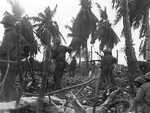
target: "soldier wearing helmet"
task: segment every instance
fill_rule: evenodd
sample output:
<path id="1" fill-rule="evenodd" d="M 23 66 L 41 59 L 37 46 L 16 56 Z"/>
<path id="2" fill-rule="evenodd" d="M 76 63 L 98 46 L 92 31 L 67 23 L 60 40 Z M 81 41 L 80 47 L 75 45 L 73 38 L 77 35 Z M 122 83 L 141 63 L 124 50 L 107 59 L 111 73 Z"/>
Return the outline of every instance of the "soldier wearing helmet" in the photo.
<path id="1" fill-rule="evenodd" d="M 69 52 L 67 53 L 71 54 L 72 48 L 62 45 L 61 46 L 61 42 L 60 38 L 57 38 L 53 40 L 53 44 L 54 44 L 52 47 L 52 55 L 51 55 L 53 60 L 55 60 L 56 64 L 56 66 L 54 72 L 54 84 L 55 90 L 61 89 L 61 86 L 63 74 L 64 71 L 67 66 L 67 62 L 65 61 L 66 59 L 66 53 Z"/>
<path id="2" fill-rule="evenodd" d="M 76 68 L 77 64 L 77 61 L 74 55 L 72 58 L 72 60 L 69 66 L 69 72 L 70 76 L 74 77 L 75 75 Z"/>
<path id="3" fill-rule="evenodd" d="M 114 77 L 112 72 L 114 68 L 114 64 L 116 64 L 118 60 L 116 60 L 118 59 L 112 56 L 112 52 L 110 50 L 106 49 L 102 52 L 104 52 L 104 56 L 102 56 L 101 61 L 101 80 L 104 81 L 105 79 L 105 86 L 111 85 L 115 85 Z M 101 81 L 100 84 L 100 88 L 102 84 L 102 83 Z"/>
<path id="4" fill-rule="evenodd" d="M 105 56 L 106 55 L 108 54 L 111 55 L 112 54 L 111 50 L 107 49 L 106 49 L 103 51 Z"/>
<path id="5" fill-rule="evenodd" d="M 137 87 L 138 88 L 147 81 L 142 77 L 140 76 L 138 77 L 134 80 L 136 88 Z"/>
<path id="6" fill-rule="evenodd" d="M 140 87 L 138 91 L 134 100 L 135 113 L 141 112 L 138 110 L 138 106 L 140 106 L 142 102 L 143 108 L 141 111 L 143 113 L 149 113 L 150 111 L 150 72 L 147 73 L 146 73 L 144 77 L 142 78 L 144 78 L 146 82 L 140 86 Z"/>

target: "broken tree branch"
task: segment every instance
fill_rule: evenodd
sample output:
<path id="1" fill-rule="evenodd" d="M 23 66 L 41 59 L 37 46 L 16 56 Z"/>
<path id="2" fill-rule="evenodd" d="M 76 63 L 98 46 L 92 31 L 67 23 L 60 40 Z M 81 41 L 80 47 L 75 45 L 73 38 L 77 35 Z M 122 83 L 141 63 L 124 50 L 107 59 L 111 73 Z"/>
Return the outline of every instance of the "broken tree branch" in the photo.
<path id="1" fill-rule="evenodd" d="M 72 89 L 76 88 L 89 84 L 93 83 L 96 79 L 97 81 L 97 78 L 93 78 L 95 79 L 92 79 L 86 82 L 76 85 L 65 88 L 64 88 L 60 90 L 54 91 L 49 93 L 45 93 L 45 96 L 54 94 L 67 91 Z M 38 96 L 38 94 L 25 93 L 25 92 L 22 94 L 29 96 Z"/>

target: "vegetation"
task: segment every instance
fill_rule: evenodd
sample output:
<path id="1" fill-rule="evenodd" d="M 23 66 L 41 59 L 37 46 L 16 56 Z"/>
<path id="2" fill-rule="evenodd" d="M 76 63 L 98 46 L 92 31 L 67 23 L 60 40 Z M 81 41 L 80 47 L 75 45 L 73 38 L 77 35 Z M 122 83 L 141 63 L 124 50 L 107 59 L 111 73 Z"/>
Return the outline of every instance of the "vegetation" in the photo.
<path id="1" fill-rule="evenodd" d="M 93 96 L 96 91 L 96 85 L 99 73 L 93 72 L 91 75 L 90 73 L 89 52 L 87 42 L 91 37 L 91 44 L 95 44 L 95 40 L 99 39 L 99 48 L 101 52 L 106 48 L 111 50 L 121 41 L 111 26 L 111 24 L 109 21 L 106 9 L 102 10 L 100 4 L 96 3 L 98 9 L 100 14 L 100 20 L 96 17 L 92 11 L 91 0 L 80 0 L 80 10 L 77 15 L 75 19 L 73 19 L 71 27 L 66 25 L 65 27 L 69 29 L 71 33 L 68 33 L 68 37 L 72 37 L 70 45 L 75 53 L 75 54 L 80 60 L 79 66 L 76 71 L 76 75 L 74 77 L 70 77 L 68 73 L 68 68 L 65 70 L 63 78 L 63 89 L 59 91 L 54 91 L 53 86 L 53 72 L 54 64 L 51 58 L 51 44 L 53 39 L 58 38 L 62 40 L 66 43 L 65 39 L 61 33 L 57 22 L 53 20 L 54 15 L 57 14 L 57 5 L 52 11 L 48 5 L 43 12 L 38 13 L 38 16 L 33 17 L 29 17 L 28 15 L 23 16 L 24 11 L 20 6 L 18 0 L 13 0 L 15 1 L 8 0 L 8 2 L 12 7 L 13 15 L 6 11 L 5 15 L 10 15 L 14 18 L 9 19 L 11 20 L 16 19 L 17 24 L 15 23 L 14 25 L 18 35 L 18 48 L 17 61 L 19 68 L 19 80 L 17 77 L 16 82 L 17 88 L 21 90 L 18 96 L 17 95 L 16 108 L 20 107 L 19 106 L 19 102 L 22 95 L 28 96 L 30 95 L 34 96 L 38 96 L 38 100 L 37 108 L 33 110 L 33 106 L 28 108 L 29 111 L 23 111 L 27 113 L 33 112 L 42 113 L 45 103 L 44 99 L 45 95 L 49 96 L 49 104 L 53 104 L 49 95 L 56 94 L 60 99 L 66 99 L 65 107 L 69 107 L 66 104 L 68 101 L 66 96 L 70 90 L 76 96 L 81 104 L 85 106 L 93 106 L 95 100 L 94 100 Z M 133 46 L 133 42 L 131 30 L 132 26 L 135 29 L 140 28 L 140 38 L 145 36 L 145 40 L 143 48 L 141 47 L 141 51 L 144 55 L 147 61 L 149 58 L 149 51 L 146 51 L 149 46 L 150 39 L 149 36 L 150 29 L 149 26 L 149 16 L 150 0 L 141 1 L 143 0 L 112 0 L 113 5 L 112 6 L 117 12 L 115 23 L 116 25 L 123 17 L 123 28 L 122 33 L 125 39 L 125 52 L 127 59 L 127 67 L 119 65 L 115 68 L 113 73 L 117 84 L 115 87 L 108 86 L 110 87 L 102 86 L 105 87 L 98 92 L 97 107 L 103 105 L 102 109 L 113 112 L 129 112 L 130 105 L 129 101 L 131 96 L 135 96 L 135 89 L 133 84 L 134 80 L 137 76 L 143 76 L 136 57 L 135 50 Z M 27 42 L 28 42 L 31 48 L 29 54 L 22 57 L 21 49 L 22 50 L 20 41 L 22 35 Z M 42 45 L 44 48 L 43 61 L 41 62 L 36 61 L 34 58 L 40 50 Z M 86 60 L 86 66 L 82 66 L 81 59 L 83 56 Z M 73 106 L 77 104 L 72 102 Z M 26 66 L 27 62 L 30 66 Z M 7 69 L 9 72 L 9 64 Z"/>

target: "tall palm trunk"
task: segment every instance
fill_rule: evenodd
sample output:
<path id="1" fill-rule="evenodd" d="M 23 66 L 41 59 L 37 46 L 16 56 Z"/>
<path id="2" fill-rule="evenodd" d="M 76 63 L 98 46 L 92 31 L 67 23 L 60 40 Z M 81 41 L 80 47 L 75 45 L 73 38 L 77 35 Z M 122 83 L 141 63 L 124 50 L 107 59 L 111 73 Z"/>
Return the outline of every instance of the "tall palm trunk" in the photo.
<path id="1" fill-rule="evenodd" d="M 87 41 L 85 42 L 86 44 L 86 69 L 89 69 L 89 61 L 88 63 L 89 59 L 89 58 L 88 54 L 89 56 L 88 51 Z"/>
<path id="2" fill-rule="evenodd" d="M 21 33 L 21 23 L 18 23 L 16 26 L 16 30 L 18 34 L 17 35 L 18 39 L 17 46 L 18 51 L 17 49 L 17 56 L 18 70 L 19 74 L 20 84 L 19 92 L 18 92 L 15 106 L 16 110 L 19 106 L 20 98 L 21 98 L 23 89 L 23 79 L 22 72 L 21 59 L 21 41 L 20 37 Z"/>
<path id="3" fill-rule="evenodd" d="M 91 62 L 93 59 L 93 50 L 91 45 Z"/>
<path id="4" fill-rule="evenodd" d="M 43 105 L 43 97 L 45 96 L 47 81 L 46 83 L 48 75 L 48 71 L 50 60 L 49 62 L 50 56 L 50 52 L 48 48 L 49 47 L 46 47 L 45 54 L 45 59 L 43 67 L 42 81 L 41 84 L 39 91 L 38 103 L 36 111 L 36 113 L 42 113 Z M 50 38 L 49 34 L 47 37 L 48 41 L 47 40 L 48 44 L 49 46 L 50 44 L 50 40 L 49 36 Z"/>
<path id="5" fill-rule="evenodd" d="M 149 20 L 149 9 L 147 9 L 147 10 L 146 14 L 147 12 L 146 17 L 147 15 L 146 20 L 146 30 L 147 28 L 146 33 L 146 61 L 150 60 L 150 33 Z"/>
<path id="6" fill-rule="evenodd" d="M 81 66 L 81 47 L 79 47 L 79 66 Z"/>
<path id="7" fill-rule="evenodd" d="M 132 84 L 134 79 L 138 76 L 139 76 L 143 75 L 141 73 L 141 71 L 138 65 L 137 60 L 135 53 L 135 51 L 133 47 L 133 42 L 132 38 L 130 25 L 129 16 L 128 0 L 123 1 L 125 2 L 124 5 L 124 12 L 123 19 L 124 29 L 125 43 L 126 47 L 125 49 L 125 53 L 127 57 L 128 73 L 129 80 L 131 84 L 130 85 L 134 94 L 135 94 L 134 90 L 133 89 L 133 84 Z"/>

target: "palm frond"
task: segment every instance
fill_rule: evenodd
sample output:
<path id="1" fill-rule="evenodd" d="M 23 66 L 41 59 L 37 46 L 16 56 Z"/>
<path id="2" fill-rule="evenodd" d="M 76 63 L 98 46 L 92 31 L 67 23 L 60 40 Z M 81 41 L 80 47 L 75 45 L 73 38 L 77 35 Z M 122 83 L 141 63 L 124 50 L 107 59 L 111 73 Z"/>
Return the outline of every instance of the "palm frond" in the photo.
<path id="1" fill-rule="evenodd" d="M 20 2 L 19 0 L 13 0 L 15 1 L 9 0 L 7 0 L 9 4 L 10 4 L 12 8 L 12 12 L 16 17 L 20 19 L 22 16 L 24 12 L 25 11 L 23 7 L 21 7 Z"/>
<path id="2" fill-rule="evenodd" d="M 116 10 L 121 7 L 122 7 L 123 0 L 112 0 L 112 8 L 115 8 Z"/>
<path id="3" fill-rule="evenodd" d="M 45 18 L 46 20 L 46 16 L 42 13 L 40 13 L 42 12 L 38 13 L 38 17 L 44 20 Z"/>
<path id="4" fill-rule="evenodd" d="M 65 25 L 65 28 L 68 29 L 72 32 L 73 32 L 73 28 L 67 25 Z"/>
<path id="5" fill-rule="evenodd" d="M 95 3 L 97 6 L 100 12 L 100 17 L 105 20 L 109 19 L 108 18 L 108 17 L 106 10 L 106 6 L 104 12 L 101 7 L 98 3 Z"/>
<path id="6" fill-rule="evenodd" d="M 44 32 L 46 28 L 49 32 L 50 36 L 49 38 L 55 38 L 59 37 L 60 38 L 66 43 L 65 39 L 59 30 L 59 27 L 56 21 L 53 21 L 52 19 L 55 13 L 56 13 L 57 5 L 56 6 L 53 11 L 51 10 L 49 6 L 45 8 L 44 12 L 40 12 L 38 15 L 38 19 L 37 17 L 33 17 L 30 19 L 33 19 L 34 23 L 37 23 L 33 25 L 35 26 L 33 26 L 36 32 L 36 34 L 41 40 L 42 44 L 47 44 L 46 41 L 47 39 L 44 38 L 48 38 Z"/>
<path id="7" fill-rule="evenodd" d="M 24 37 L 26 41 L 30 44 L 31 48 L 31 52 L 32 50 L 31 54 L 37 54 L 37 49 L 38 51 L 37 47 L 38 49 L 37 45 L 38 46 L 36 42 L 35 38 L 33 34 L 33 31 L 31 23 L 29 20 L 28 16 L 27 15 L 23 17 L 21 23 L 21 33 Z"/>
<path id="8" fill-rule="evenodd" d="M 33 20 L 33 22 L 40 22 L 44 19 L 37 17 L 29 17 L 30 20 Z"/>
<path id="9" fill-rule="evenodd" d="M 53 18 L 57 10 L 57 5 L 58 7 L 57 3 L 56 5 L 52 12 L 52 16 Z"/>
<path id="10" fill-rule="evenodd" d="M 148 12 L 148 9 L 150 9 L 150 0 L 130 0 L 128 4 L 129 8 L 130 23 L 133 28 L 136 29 L 140 27 L 140 36 L 139 36 L 140 38 L 145 36 L 145 34 L 147 30 L 146 24 L 146 20 Z M 112 7 L 117 9 L 117 14 L 115 22 L 115 25 L 119 22 L 122 17 L 124 13 L 123 8 L 123 2 L 124 4 L 123 0 L 112 0 L 113 5 L 114 6 Z"/>
<path id="11" fill-rule="evenodd" d="M 77 39 L 79 38 L 74 37 L 73 38 L 69 46 L 70 48 L 71 46 L 74 52 L 79 52 L 81 45 L 81 41 Z"/>
<path id="12" fill-rule="evenodd" d="M 117 43 L 118 45 L 118 43 L 120 40 L 116 33 L 114 31 L 111 27 L 111 23 L 110 25 L 109 21 L 105 21 L 101 20 L 99 23 L 98 27 L 97 25 L 97 30 L 95 32 L 94 37 L 91 41 L 92 44 L 94 44 L 96 39 L 99 39 L 100 43 L 100 50 L 103 50 L 105 46 L 106 47 L 112 49 L 113 49 L 113 48 Z"/>
<path id="13" fill-rule="evenodd" d="M 146 58 L 146 40 L 145 39 L 141 41 L 139 49 L 139 54 L 141 57 L 142 55 L 145 60 Z"/>
<path id="14" fill-rule="evenodd" d="M 67 37 L 71 37 L 71 38 L 75 36 L 71 33 L 69 33 L 68 32 Z"/>
<path id="15" fill-rule="evenodd" d="M 80 5 L 82 5 L 82 7 L 87 7 L 89 4 L 89 0 L 80 0 Z"/>

